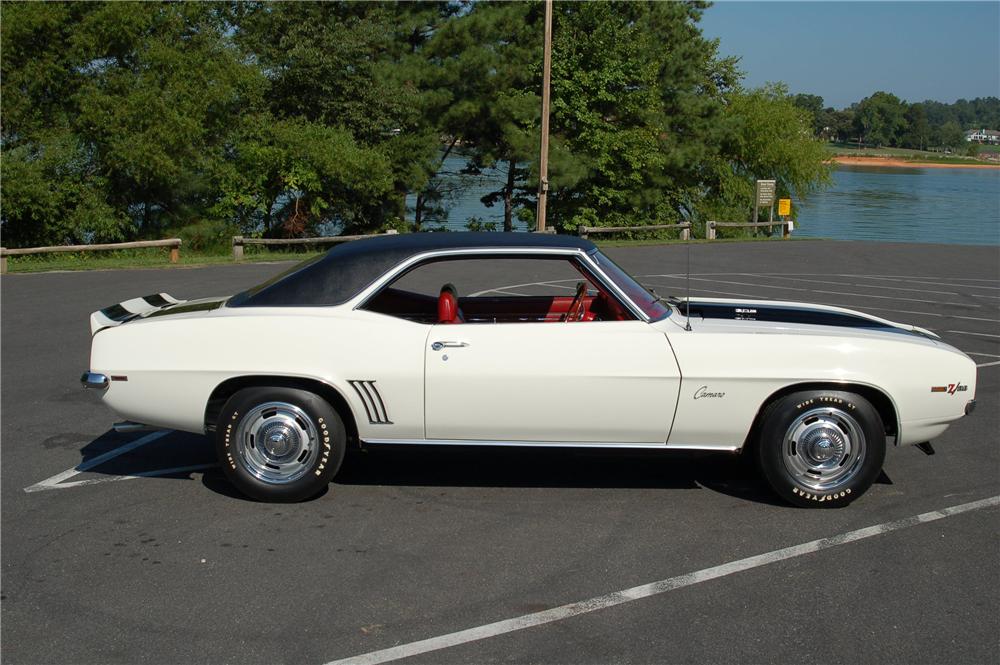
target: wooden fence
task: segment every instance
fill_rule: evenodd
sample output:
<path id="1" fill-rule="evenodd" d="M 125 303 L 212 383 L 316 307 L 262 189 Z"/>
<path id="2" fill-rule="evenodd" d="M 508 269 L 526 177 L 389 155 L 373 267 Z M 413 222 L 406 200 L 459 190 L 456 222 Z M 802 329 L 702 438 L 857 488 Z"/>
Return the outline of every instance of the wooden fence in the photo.
<path id="1" fill-rule="evenodd" d="M 680 239 L 685 240 L 689 240 L 691 225 L 689 222 L 675 224 L 663 225 L 633 226 L 621 227 L 587 227 L 583 226 L 577 227 L 579 237 L 586 239 L 593 233 L 609 233 L 633 231 L 672 230 L 681 230 Z"/>
<path id="2" fill-rule="evenodd" d="M 298 245 L 329 244 L 345 242 L 383 235 L 394 235 L 398 232 L 394 230 L 389 230 L 382 234 L 358 235 L 284 239 L 252 238 L 247 238 L 243 236 L 232 236 L 233 259 L 238 262 L 244 258 L 244 246 L 249 245 Z"/>
<path id="3" fill-rule="evenodd" d="M 715 231 L 719 228 L 755 228 L 780 226 L 782 229 L 782 236 L 787 239 L 791 234 L 790 222 L 786 221 L 747 223 L 725 223 L 709 221 L 706 226 L 706 238 L 709 240 L 715 240 L 717 236 Z"/>
<path id="4" fill-rule="evenodd" d="M 181 239 L 173 238 L 159 240 L 83 245 L 67 245 L 43 247 L 9 249 L 0 247 L 0 274 L 5 274 L 7 270 L 7 257 L 46 253 L 96 251 L 108 251 L 126 249 L 169 247 L 170 251 L 169 259 L 171 263 L 178 263 L 180 254 Z"/>

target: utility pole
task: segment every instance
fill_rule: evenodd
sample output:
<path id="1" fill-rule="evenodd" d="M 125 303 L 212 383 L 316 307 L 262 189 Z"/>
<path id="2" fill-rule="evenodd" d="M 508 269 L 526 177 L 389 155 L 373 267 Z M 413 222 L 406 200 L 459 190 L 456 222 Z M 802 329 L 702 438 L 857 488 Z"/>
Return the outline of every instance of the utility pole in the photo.
<path id="1" fill-rule="evenodd" d="M 549 120 L 550 98 L 551 62 L 552 27 L 553 13 L 553 0 L 545 0 L 544 48 L 543 63 L 543 74 L 540 159 L 538 198 L 536 216 L 538 232 L 544 232 L 546 228 L 546 216 L 547 196 L 549 187 L 548 178 Z"/>

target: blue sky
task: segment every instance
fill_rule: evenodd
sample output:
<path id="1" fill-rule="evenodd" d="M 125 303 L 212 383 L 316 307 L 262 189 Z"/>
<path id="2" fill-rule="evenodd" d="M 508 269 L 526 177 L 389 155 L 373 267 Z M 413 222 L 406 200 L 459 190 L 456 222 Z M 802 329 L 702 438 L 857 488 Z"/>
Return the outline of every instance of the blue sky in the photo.
<path id="1" fill-rule="evenodd" d="M 911 102 L 932 99 L 949 103 L 961 98 L 1000 96 L 1000 2 L 766 2 L 722 0 L 706 11 L 700 24 L 706 37 L 720 39 L 720 54 L 741 56 L 746 85 L 757 86 L 769 81 L 785 81 L 792 92 L 822 95 L 826 105 L 841 108 L 883 89 Z"/>

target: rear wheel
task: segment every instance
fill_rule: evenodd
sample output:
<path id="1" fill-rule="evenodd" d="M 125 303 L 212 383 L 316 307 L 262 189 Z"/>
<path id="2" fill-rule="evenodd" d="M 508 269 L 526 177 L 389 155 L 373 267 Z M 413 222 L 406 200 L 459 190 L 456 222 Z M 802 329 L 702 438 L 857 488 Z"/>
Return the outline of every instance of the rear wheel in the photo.
<path id="1" fill-rule="evenodd" d="M 882 421 L 877 412 L 867 400 L 853 393 L 834 391 L 808 391 L 788 395 L 771 404 L 765 412 L 756 445 L 757 459 L 761 472 L 775 491 L 790 503 L 808 507 L 835 507 L 848 504 L 866 491 L 874 482 L 881 470 L 885 454 L 885 435 Z"/>
<path id="2" fill-rule="evenodd" d="M 280 387 L 258 387 L 241 390 L 231 397 L 223 408 L 217 428 L 216 441 L 217 453 L 226 476 L 241 492 L 254 499 L 272 502 L 292 502 L 312 498 L 328 485 L 342 463 L 346 445 L 346 432 L 341 418 L 327 402 L 315 394 L 302 390 Z"/>

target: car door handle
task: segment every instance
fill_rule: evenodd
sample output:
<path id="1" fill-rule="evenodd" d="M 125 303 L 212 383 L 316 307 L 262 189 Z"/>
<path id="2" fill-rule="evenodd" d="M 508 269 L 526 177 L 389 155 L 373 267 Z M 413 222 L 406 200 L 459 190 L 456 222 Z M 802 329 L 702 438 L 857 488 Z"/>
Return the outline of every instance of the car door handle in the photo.
<path id="1" fill-rule="evenodd" d="M 444 348 L 459 348 L 471 346 L 467 342 L 453 341 L 437 341 L 431 344 L 432 350 L 439 351 Z"/>

